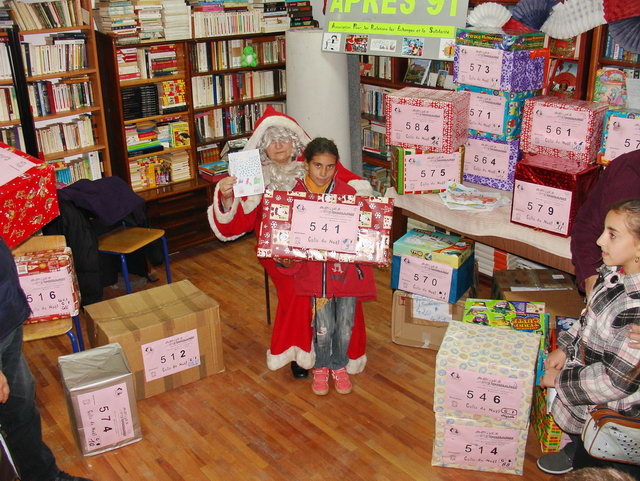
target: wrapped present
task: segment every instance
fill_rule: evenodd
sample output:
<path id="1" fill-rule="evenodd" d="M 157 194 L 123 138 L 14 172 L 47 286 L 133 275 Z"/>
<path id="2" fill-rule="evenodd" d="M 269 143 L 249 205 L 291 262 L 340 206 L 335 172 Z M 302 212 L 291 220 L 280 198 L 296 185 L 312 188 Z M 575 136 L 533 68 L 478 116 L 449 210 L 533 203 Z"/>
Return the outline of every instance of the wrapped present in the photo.
<path id="1" fill-rule="evenodd" d="M 516 92 L 541 89 L 544 84 L 544 79 L 549 56 L 549 49 L 541 49 L 510 51 L 463 45 L 456 45 L 454 55 L 454 82 L 482 87 L 501 91 Z"/>
<path id="2" fill-rule="evenodd" d="M 9 247 L 13 247 L 19 244 L 60 214 L 59 210 L 55 182 L 54 168 L 46 163 L 0 142 L 0 160 L 3 165 L 3 173 L 0 177 L 0 234 Z"/>
<path id="3" fill-rule="evenodd" d="M 469 117 L 468 121 L 469 135 L 504 141 L 515 140 L 519 138 L 521 129 L 522 110 L 526 99 L 538 95 L 540 91 L 509 92 L 468 85 L 457 85 L 457 91 L 470 91 Z"/>
<path id="4" fill-rule="evenodd" d="M 546 394 L 547 390 L 536 386 L 534 390 L 531 413 L 531 424 L 536 435 L 540 443 L 541 449 L 543 453 L 555 452 L 560 451 L 563 434 L 563 432 L 553 419 L 553 417 L 547 411 L 547 398 Z"/>
<path id="5" fill-rule="evenodd" d="M 420 149 L 425 152 L 433 152 L 452 153 L 465 143 L 467 137 L 469 97 L 469 93 L 444 90 L 428 89 L 417 87 L 407 87 L 391 93 L 385 96 L 386 128 L 386 136 L 387 144 L 394 145 L 410 149 Z"/>
<path id="6" fill-rule="evenodd" d="M 531 98 L 526 100 L 523 115 L 520 149 L 524 152 L 545 154 L 551 156 L 564 158 L 570 160 L 579 165 L 586 165 L 595 161 L 597 153 L 600 147 L 604 115 L 609 105 L 564 97 L 544 96 Z"/>
<path id="7" fill-rule="evenodd" d="M 30 252 L 14 257 L 19 277 L 20 284 L 27 298 L 32 312 L 26 323 L 39 322 L 67 318 L 78 314 L 80 306 L 80 293 L 75 272 L 72 254 L 70 247 L 34 252 Z"/>
<path id="8" fill-rule="evenodd" d="M 460 148 L 450 154 L 424 152 L 418 149 L 407 149 L 400 147 L 390 146 L 391 180 L 398 194 L 413 194 L 441 192 L 446 190 L 448 182 L 460 182 L 464 155 L 464 148 Z"/>
<path id="9" fill-rule="evenodd" d="M 598 163 L 606 165 L 622 154 L 636 150 L 640 150 L 640 110 L 621 108 L 610 108 L 605 114 L 603 124 L 604 125 L 600 150 L 598 158 Z"/>
<path id="10" fill-rule="evenodd" d="M 473 255 L 474 249 L 474 241 L 467 239 L 463 239 L 461 236 L 453 234 L 445 234 L 441 232 L 434 232 L 416 228 L 412 229 L 399 239 L 394 242 L 393 247 L 393 256 L 409 255 L 448 265 L 455 268 L 459 267 L 469 258 Z"/>
<path id="11" fill-rule="evenodd" d="M 435 439 L 433 444 L 432 465 L 452 468 L 522 475 L 528 432 L 528 427 L 522 428 L 515 428 L 508 425 L 496 425 L 489 422 L 479 421 L 440 414 L 435 415 Z"/>
<path id="12" fill-rule="evenodd" d="M 470 135 L 465 146 L 465 160 L 463 170 L 463 180 L 507 191 L 511 191 L 513 187 L 516 164 L 520 157 L 519 140 L 506 141 L 489 139 Z"/>
<path id="13" fill-rule="evenodd" d="M 574 217 L 598 178 L 599 170 L 598 165 L 593 165 L 582 167 L 578 165 L 569 165 L 562 159 L 545 155 L 534 155 L 525 153 L 522 160 L 516 164 L 515 180 L 512 203 L 511 222 L 524 225 L 566 237 L 570 235 Z"/>
<path id="14" fill-rule="evenodd" d="M 545 34 L 542 32 L 528 32 L 497 28 L 485 27 L 469 27 L 465 28 L 457 28 L 455 43 L 459 45 L 482 47 L 510 51 L 536 49 L 544 47 Z"/>
<path id="15" fill-rule="evenodd" d="M 283 258 L 322 261 L 346 262 L 379 265 L 388 265 L 390 260 L 389 249 L 390 230 L 392 225 L 393 203 L 391 198 L 328 194 L 314 194 L 302 192 L 268 191 L 263 196 L 262 220 L 258 233 L 257 256 L 264 258 Z"/>
<path id="16" fill-rule="evenodd" d="M 437 355 L 433 407 L 436 414 L 472 419 L 515 428 L 524 429 L 528 426 L 534 378 L 534 373 L 540 342 L 540 336 L 533 333 L 508 329 L 502 329 L 462 322 L 450 323 Z"/>

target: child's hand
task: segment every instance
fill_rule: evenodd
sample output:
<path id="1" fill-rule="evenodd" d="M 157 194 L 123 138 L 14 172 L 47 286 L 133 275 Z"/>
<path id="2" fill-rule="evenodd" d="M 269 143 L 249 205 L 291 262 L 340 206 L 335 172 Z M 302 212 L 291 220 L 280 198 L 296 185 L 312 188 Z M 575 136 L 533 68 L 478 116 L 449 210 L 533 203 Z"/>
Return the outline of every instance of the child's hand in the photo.
<path id="1" fill-rule="evenodd" d="M 640 325 L 635 325 L 635 324 L 630 326 L 630 330 L 627 334 L 627 336 L 630 340 L 629 342 L 629 346 L 636 349 L 640 349 Z"/>
<path id="2" fill-rule="evenodd" d="M 544 388 L 549 387 L 555 387 L 556 380 L 559 373 L 560 373 L 560 369 L 546 368 L 545 373 L 540 382 L 540 386 Z"/>
<path id="3" fill-rule="evenodd" d="M 228 210 L 231 206 L 233 198 L 233 187 L 237 180 L 236 176 L 231 176 L 221 179 L 218 183 L 218 188 L 220 193 L 222 204 Z"/>
<path id="4" fill-rule="evenodd" d="M 545 371 L 552 369 L 559 370 L 563 368 L 566 360 L 566 355 L 562 349 L 556 349 L 545 359 L 544 364 Z"/>

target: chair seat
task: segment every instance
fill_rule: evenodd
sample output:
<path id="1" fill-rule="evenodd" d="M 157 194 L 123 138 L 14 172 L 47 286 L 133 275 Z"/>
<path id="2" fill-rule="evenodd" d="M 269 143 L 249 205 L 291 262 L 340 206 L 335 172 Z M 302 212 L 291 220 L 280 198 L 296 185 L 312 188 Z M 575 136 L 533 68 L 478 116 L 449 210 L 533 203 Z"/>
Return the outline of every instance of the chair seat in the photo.
<path id="1" fill-rule="evenodd" d="M 124 254 L 129 254 L 136 251 L 141 248 L 160 238 L 166 233 L 161 229 L 134 227 L 121 227 L 102 235 L 99 239 L 99 243 L 98 250 L 108 252 Z"/>
<path id="2" fill-rule="evenodd" d="M 65 318 L 63 319 L 23 324 L 23 337 L 24 341 L 31 341 L 62 335 L 72 330 L 73 326 L 72 322 L 72 318 Z"/>

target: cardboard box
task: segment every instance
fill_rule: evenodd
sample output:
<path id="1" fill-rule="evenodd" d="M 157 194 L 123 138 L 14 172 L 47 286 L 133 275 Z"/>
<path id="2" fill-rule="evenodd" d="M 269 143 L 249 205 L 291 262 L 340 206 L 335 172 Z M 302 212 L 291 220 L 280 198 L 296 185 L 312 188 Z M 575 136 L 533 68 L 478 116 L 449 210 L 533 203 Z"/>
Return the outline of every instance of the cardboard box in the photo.
<path id="1" fill-rule="evenodd" d="M 412 149 L 419 149 L 425 152 L 438 152 L 450 154 L 454 152 L 465 143 L 467 137 L 468 121 L 469 93 L 414 87 L 406 87 L 400 90 L 387 94 L 385 98 L 386 126 L 386 136 L 387 144 Z"/>
<path id="2" fill-rule="evenodd" d="M 469 27 L 465 28 L 457 28 L 455 43 L 458 45 L 464 45 L 490 48 L 508 51 L 537 49 L 544 47 L 545 34 L 541 32 L 526 32 L 499 28 L 483 27 Z"/>
<path id="3" fill-rule="evenodd" d="M 533 155 L 525 153 L 522 160 L 516 164 L 511 217 L 511 222 L 546 231 L 567 238 L 570 234 L 575 216 L 599 177 L 599 167 L 595 165 L 585 166 L 567 164 L 564 159 L 542 155 Z"/>
<path id="4" fill-rule="evenodd" d="M 121 447 L 142 440 L 141 428 L 135 398 L 133 377 L 122 348 L 119 344 L 114 343 L 64 356 L 58 358 L 59 368 L 66 398 L 69 415 L 77 445 L 84 456 L 90 456 Z"/>
<path id="5" fill-rule="evenodd" d="M 470 102 L 468 116 L 469 134 L 479 138 L 484 138 L 502 141 L 510 141 L 519 139 L 521 128 L 522 113 L 526 99 L 539 95 L 539 91 L 510 92 L 469 85 L 462 84 L 457 86 L 456 91 L 470 91 Z"/>
<path id="6" fill-rule="evenodd" d="M 577 288 L 572 276 L 564 272 L 554 269 L 515 269 L 513 270 L 502 270 L 494 272 L 492 294 L 492 298 L 497 299 L 506 299 L 505 292 L 511 291 L 573 290 Z"/>
<path id="7" fill-rule="evenodd" d="M 456 45 L 454 55 L 454 82 L 508 92 L 518 92 L 542 89 L 549 56 L 549 49 L 539 49 L 511 51 L 464 45 Z"/>
<path id="8" fill-rule="evenodd" d="M 488 422 L 456 417 L 437 413 L 435 417 L 435 435 L 432 458 L 432 466 L 438 466 L 472 470 L 522 475 L 529 427 L 517 428 L 508 424 L 499 425 Z"/>
<path id="9" fill-rule="evenodd" d="M 74 266 L 72 253 L 69 247 L 59 248 L 33 252 L 27 252 L 14 257 L 19 277 L 21 287 L 25 293 L 32 311 L 27 323 L 62 319 L 78 315 L 80 306 L 80 293 Z"/>
<path id="10" fill-rule="evenodd" d="M 622 154 L 640 149 L 640 110 L 618 107 L 616 108 L 610 108 L 605 114 L 603 122 L 604 127 L 602 137 L 601 145 L 598 157 L 598 163 L 606 165 Z"/>
<path id="11" fill-rule="evenodd" d="M 461 180 L 464 151 L 463 146 L 451 154 L 437 153 L 425 153 L 418 149 L 407 149 L 400 147 L 390 146 L 391 177 L 392 183 L 398 194 L 416 194 L 441 192 L 446 190 L 448 182 L 460 182 Z"/>
<path id="12" fill-rule="evenodd" d="M 135 383 L 136 399 L 144 399 L 223 371 L 224 367 L 218 303 L 203 293 L 187 280 L 183 280 L 90 305 L 85 308 L 88 315 L 87 326 L 88 337 L 92 346 L 99 346 L 115 342 L 121 345 L 131 366 Z"/>
<path id="13" fill-rule="evenodd" d="M 520 160 L 519 140 L 505 141 L 488 139 L 470 135 L 465 146 L 465 160 L 463 170 L 463 180 L 507 191 L 513 191 L 516 163 Z"/>
<path id="14" fill-rule="evenodd" d="M 471 419 L 517 429 L 526 429 L 528 426 L 534 380 L 534 371 L 540 343 L 539 335 L 528 332 L 455 322 L 449 323 L 447 331 L 436 358 L 436 372 L 434 392 L 434 411 L 438 414 L 459 418 Z"/>
<path id="15" fill-rule="evenodd" d="M 455 304 L 436 300 L 399 290 L 395 290 L 393 295 L 392 308 L 392 341 L 397 344 L 414 347 L 438 350 L 444 337 L 449 322 L 456 322 L 461 320 L 464 309 L 464 302 L 469 293 L 464 294 Z"/>
<path id="16" fill-rule="evenodd" d="M 10 165 L 23 173 L 7 181 L 0 181 L 0 235 L 10 248 L 18 245 L 60 214 L 56 189 L 54 168 L 50 165 L 25 153 L 21 152 L 6 144 L 0 143 L 0 161 L 5 165 Z M 6 173 L 11 169 L 5 169 Z"/>
<path id="17" fill-rule="evenodd" d="M 603 119 L 608 107 L 606 104 L 555 96 L 541 96 L 532 98 L 526 100 L 523 115 L 521 139 L 521 148 L 523 152 L 536 153 L 566 159 L 566 163 L 574 167 L 587 165 L 595 162 L 597 153 L 600 148 L 603 126 Z"/>
<path id="18" fill-rule="evenodd" d="M 280 258 L 357 263 L 387 266 L 390 260 L 389 243 L 393 212 L 393 200 L 385 197 L 373 197 L 352 195 L 316 194 L 301 192 L 267 191 L 263 196 L 262 221 L 257 232 L 258 236 L 257 255 L 262 258 Z"/>

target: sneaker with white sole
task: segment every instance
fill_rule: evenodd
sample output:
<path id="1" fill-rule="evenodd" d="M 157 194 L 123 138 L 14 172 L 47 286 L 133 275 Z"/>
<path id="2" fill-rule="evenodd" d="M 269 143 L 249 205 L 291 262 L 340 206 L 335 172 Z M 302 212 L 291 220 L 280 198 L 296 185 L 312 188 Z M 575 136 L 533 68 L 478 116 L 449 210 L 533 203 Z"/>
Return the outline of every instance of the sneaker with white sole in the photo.
<path id="1" fill-rule="evenodd" d="M 573 460 L 563 448 L 562 450 L 552 453 L 546 453 L 537 460 L 537 466 L 542 471 L 549 474 L 558 475 L 567 473 L 573 470 Z"/>
<path id="2" fill-rule="evenodd" d="M 326 368 L 316 368 L 312 369 L 313 380 L 312 381 L 312 391 L 317 395 L 326 395 L 329 391 L 329 369 L 325 367 Z"/>
<path id="3" fill-rule="evenodd" d="M 339 369 L 331 371 L 335 386 L 337 392 L 341 394 L 349 394 L 352 390 L 352 385 L 345 367 Z"/>

